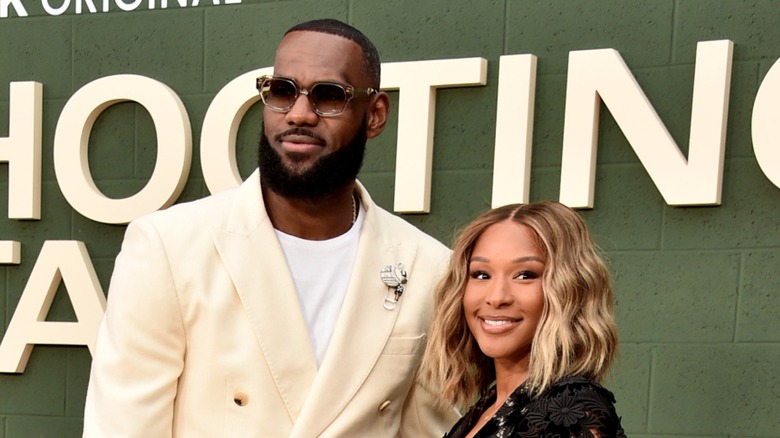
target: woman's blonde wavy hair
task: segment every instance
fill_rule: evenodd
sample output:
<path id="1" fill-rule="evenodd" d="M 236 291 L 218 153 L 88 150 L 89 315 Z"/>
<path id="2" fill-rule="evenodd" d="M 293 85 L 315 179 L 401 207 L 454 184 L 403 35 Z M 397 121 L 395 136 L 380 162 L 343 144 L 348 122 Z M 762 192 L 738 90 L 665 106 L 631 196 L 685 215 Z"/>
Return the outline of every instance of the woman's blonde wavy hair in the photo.
<path id="1" fill-rule="evenodd" d="M 434 315 L 422 364 L 423 377 L 440 386 L 442 402 L 458 406 L 466 406 L 487 389 L 495 379 L 493 360 L 482 353 L 466 322 L 463 307 L 463 296 L 469 277 L 469 261 L 476 241 L 489 226 L 506 221 L 512 221 L 531 228 L 546 265 L 542 278 L 544 309 L 532 343 L 526 387 L 533 396 L 538 395 L 558 379 L 570 375 L 581 375 L 600 381 L 606 374 L 616 354 L 618 340 L 613 312 L 613 292 L 608 270 L 582 218 L 572 209 L 553 200 L 538 203 L 509 205 L 490 210 L 477 217 L 461 231 L 454 244 L 448 271 L 436 288 L 434 296 Z"/>

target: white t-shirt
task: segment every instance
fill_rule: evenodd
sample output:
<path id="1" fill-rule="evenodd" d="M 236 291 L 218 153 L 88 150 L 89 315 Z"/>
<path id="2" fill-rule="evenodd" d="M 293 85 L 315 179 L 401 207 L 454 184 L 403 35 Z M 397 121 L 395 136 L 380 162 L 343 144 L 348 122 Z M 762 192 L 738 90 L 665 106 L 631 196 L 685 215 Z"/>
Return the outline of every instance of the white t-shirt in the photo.
<path id="1" fill-rule="evenodd" d="M 318 366 L 322 363 L 346 293 L 355 259 L 365 211 L 361 205 L 357 220 L 347 232 L 332 239 L 319 241 L 303 239 L 275 230 L 291 272 Z"/>

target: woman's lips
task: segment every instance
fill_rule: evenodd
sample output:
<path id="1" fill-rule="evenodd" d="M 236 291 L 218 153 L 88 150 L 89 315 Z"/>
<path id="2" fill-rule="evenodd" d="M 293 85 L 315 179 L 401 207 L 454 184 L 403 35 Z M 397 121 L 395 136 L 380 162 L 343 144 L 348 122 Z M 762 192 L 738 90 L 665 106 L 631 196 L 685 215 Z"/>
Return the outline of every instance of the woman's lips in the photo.
<path id="1" fill-rule="evenodd" d="M 523 319 L 495 316 L 483 316 L 478 318 L 483 331 L 492 334 L 501 334 L 513 330 Z"/>

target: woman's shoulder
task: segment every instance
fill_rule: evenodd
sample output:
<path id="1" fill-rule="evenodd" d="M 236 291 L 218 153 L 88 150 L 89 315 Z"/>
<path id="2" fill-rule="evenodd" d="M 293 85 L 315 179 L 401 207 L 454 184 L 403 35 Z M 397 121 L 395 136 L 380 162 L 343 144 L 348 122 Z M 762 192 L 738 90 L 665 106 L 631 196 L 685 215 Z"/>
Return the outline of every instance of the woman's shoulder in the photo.
<path id="1" fill-rule="evenodd" d="M 526 415 L 533 428 L 550 432 L 564 432 L 569 433 L 573 436 L 584 437 L 596 435 L 600 436 L 621 437 L 625 436 L 620 419 L 616 412 L 614 395 L 595 380 L 580 376 L 570 376 L 556 381 L 527 407 Z"/>
<path id="2" fill-rule="evenodd" d="M 614 404 L 615 400 L 613 393 L 593 379 L 587 377 L 574 375 L 565 377 L 554 382 L 539 396 L 544 397 L 558 397 L 566 394 L 575 396 L 584 395 L 598 395 L 606 399 L 609 403 Z"/>

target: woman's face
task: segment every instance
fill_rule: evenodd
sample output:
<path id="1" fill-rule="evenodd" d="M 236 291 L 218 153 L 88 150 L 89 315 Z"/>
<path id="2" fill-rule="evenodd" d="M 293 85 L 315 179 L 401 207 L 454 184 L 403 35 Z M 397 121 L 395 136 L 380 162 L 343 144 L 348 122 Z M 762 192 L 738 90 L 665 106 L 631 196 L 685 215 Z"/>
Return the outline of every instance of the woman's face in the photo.
<path id="1" fill-rule="evenodd" d="M 546 266 L 530 228 L 512 221 L 504 221 L 488 227 L 476 241 L 469 263 L 469 276 L 463 299 L 464 312 L 467 323 L 482 352 L 497 361 L 508 361 L 527 364 L 534 335 L 544 307 L 544 300 L 542 288 L 542 275 Z"/>

